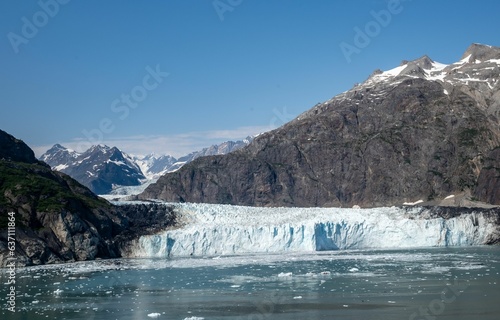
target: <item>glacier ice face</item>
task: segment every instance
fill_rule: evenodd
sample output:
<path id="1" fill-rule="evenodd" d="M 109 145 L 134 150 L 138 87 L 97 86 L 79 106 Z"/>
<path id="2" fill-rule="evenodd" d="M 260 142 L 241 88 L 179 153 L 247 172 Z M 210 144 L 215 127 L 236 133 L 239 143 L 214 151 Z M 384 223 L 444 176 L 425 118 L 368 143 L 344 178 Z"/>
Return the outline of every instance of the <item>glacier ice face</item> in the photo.
<path id="1" fill-rule="evenodd" d="M 400 208 L 349 209 L 333 208 L 263 208 L 223 205 L 199 204 L 174 204 L 182 226 L 155 235 L 143 236 L 133 245 L 131 257 L 211 256 L 250 253 L 301 252 L 333 250 L 374 248 L 402 248 L 440 246 L 460 246 L 485 244 L 491 234 L 498 231 L 498 226 L 482 213 L 463 214 L 449 219 L 424 217 L 415 209 L 409 212 Z"/>

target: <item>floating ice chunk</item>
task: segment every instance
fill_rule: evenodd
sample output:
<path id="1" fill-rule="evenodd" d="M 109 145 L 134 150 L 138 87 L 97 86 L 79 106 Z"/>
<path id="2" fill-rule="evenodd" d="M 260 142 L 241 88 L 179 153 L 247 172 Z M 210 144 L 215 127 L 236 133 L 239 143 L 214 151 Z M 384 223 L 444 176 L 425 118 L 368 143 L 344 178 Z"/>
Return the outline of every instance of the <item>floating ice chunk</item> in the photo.
<path id="1" fill-rule="evenodd" d="M 63 291 L 64 290 L 58 289 L 54 291 L 55 296 L 56 295 L 60 295 Z"/>
<path id="2" fill-rule="evenodd" d="M 294 274 L 292 272 L 288 272 L 286 273 L 282 272 L 278 274 L 278 277 L 290 277 Z"/>
<path id="3" fill-rule="evenodd" d="M 203 320 L 206 318 L 201 317 L 197 317 L 195 316 L 193 317 L 186 318 L 183 320 Z"/>
<path id="4" fill-rule="evenodd" d="M 354 267 L 350 269 L 349 268 L 349 272 L 357 272 L 360 270 L 358 268 Z"/>
<path id="5" fill-rule="evenodd" d="M 159 313 L 151 313 L 146 316 L 153 318 L 157 318 L 161 316 L 161 314 Z"/>
<path id="6" fill-rule="evenodd" d="M 296 296 L 294 297 L 292 298 L 294 299 L 302 299 L 302 296 Z"/>

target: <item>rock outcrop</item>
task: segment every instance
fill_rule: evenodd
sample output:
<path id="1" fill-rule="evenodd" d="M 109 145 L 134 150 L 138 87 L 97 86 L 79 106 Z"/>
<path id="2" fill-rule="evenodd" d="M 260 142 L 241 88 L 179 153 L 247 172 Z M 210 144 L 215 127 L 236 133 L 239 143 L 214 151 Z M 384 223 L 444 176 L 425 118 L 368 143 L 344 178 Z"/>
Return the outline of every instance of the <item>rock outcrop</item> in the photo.
<path id="1" fill-rule="evenodd" d="M 475 197 L 479 200 L 489 203 L 493 204 L 500 205 L 500 146 L 490 152 L 484 159 L 484 163 L 480 173 L 475 191 Z"/>
<path id="2" fill-rule="evenodd" d="M 429 200 L 468 190 L 489 203 L 500 203 L 498 184 L 498 159 L 495 150 L 500 144 L 500 48 L 474 44 L 470 47 L 459 62 L 449 65 L 438 64 L 426 56 L 386 72 L 376 72 L 366 81 L 350 90 L 314 107 L 280 128 L 259 136 L 247 147 L 227 155 L 198 158 L 177 171 L 162 176 L 157 183 L 149 186 L 138 198 L 193 202 L 220 203 L 259 206 L 390 206 L 418 200 Z"/>

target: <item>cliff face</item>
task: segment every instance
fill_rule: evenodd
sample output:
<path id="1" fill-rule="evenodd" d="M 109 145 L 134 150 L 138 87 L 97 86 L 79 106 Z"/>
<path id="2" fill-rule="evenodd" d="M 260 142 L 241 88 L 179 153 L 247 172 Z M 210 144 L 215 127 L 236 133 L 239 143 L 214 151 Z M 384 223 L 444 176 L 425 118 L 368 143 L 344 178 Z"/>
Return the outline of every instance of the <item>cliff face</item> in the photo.
<path id="1" fill-rule="evenodd" d="M 386 72 L 377 72 L 361 85 L 309 110 L 281 128 L 258 136 L 248 147 L 228 155 L 199 158 L 176 172 L 167 174 L 151 185 L 140 195 L 139 199 L 236 204 L 258 206 L 383 206 L 399 204 L 405 201 L 430 200 L 456 192 L 471 191 L 480 194 L 481 199 L 498 204 L 498 178 L 491 177 L 498 171 L 491 169 L 493 163 L 499 164 L 494 149 L 500 145 L 500 81 L 500 49 L 473 44 L 461 61 L 449 66 L 438 64 L 426 57 L 410 62 L 404 62 L 402 66 Z"/>
<path id="2" fill-rule="evenodd" d="M 475 190 L 475 195 L 479 200 L 490 203 L 500 205 L 500 147 L 493 150 L 485 157 L 483 167 L 480 173 L 478 180 L 477 186 Z"/>

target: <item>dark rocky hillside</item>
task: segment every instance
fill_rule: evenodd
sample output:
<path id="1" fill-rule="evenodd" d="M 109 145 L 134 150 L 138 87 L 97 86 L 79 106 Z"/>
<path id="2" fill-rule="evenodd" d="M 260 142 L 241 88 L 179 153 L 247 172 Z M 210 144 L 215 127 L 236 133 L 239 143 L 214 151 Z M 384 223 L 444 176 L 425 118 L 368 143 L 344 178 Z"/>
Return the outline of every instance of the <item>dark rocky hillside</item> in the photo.
<path id="1" fill-rule="evenodd" d="M 127 247 L 127 243 L 139 236 L 155 232 L 175 223 L 175 217 L 170 207 L 158 205 L 147 206 L 143 205 L 114 206 L 94 194 L 88 189 L 65 174 L 53 171 L 43 162 L 36 160 L 32 150 L 21 141 L 0 130 L 0 267 L 5 266 L 9 256 L 8 243 L 8 213 L 13 212 L 15 219 L 16 261 L 18 265 L 29 265 L 119 257 L 122 249 Z"/>
<path id="2" fill-rule="evenodd" d="M 247 147 L 227 155 L 198 158 L 177 171 L 163 176 L 139 195 L 140 199 L 234 204 L 258 206 L 388 206 L 421 199 L 425 201 L 441 198 L 454 193 L 469 192 L 479 199 L 492 204 L 500 204 L 499 188 L 500 104 L 500 48 L 473 44 L 459 62 L 447 66 L 436 63 L 426 56 L 411 62 L 404 61 L 400 67 L 386 72 L 377 71 L 366 81 L 350 90 L 314 107 L 289 123 L 273 131 L 260 135 Z"/>

